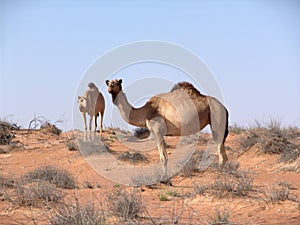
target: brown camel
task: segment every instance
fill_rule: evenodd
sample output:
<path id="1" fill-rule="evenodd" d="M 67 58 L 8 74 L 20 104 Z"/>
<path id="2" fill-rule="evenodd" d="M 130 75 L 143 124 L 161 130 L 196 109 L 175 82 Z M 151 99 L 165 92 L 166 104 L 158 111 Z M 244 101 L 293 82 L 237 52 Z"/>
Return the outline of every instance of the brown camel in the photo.
<path id="1" fill-rule="evenodd" d="M 79 109 L 82 114 L 84 122 L 84 130 L 85 128 L 84 140 L 86 140 L 87 133 L 86 114 L 86 113 L 90 116 L 89 127 L 89 136 L 91 136 L 92 122 L 93 116 L 95 119 L 95 123 L 94 138 L 95 136 L 97 125 L 97 117 L 100 116 L 100 137 L 102 136 L 103 122 L 103 118 L 105 107 L 105 101 L 102 94 L 99 91 L 95 84 L 91 82 L 91 83 L 88 84 L 88 89 L 85 93 L 84 96 L 78 96 L 78 99 Z"/>
<path id="2" fill-rule="evenodd" d="M 123 119 L 126 120 L 129 124 L 140 127 L 147 127 L 156 139 L 163 170 L 163 179 L 167 179 L 167 154 L 164 142 L 164 135 L 182 136 L 194 134 L 198 132 L 209 124 L 211 128 L 214 141 L 216 142 L 219 156 L 219 164 L 222 165 L 228 160 L 225 149 L 225 140 L 228 134 L 228 111 L 218 100 L 213 97 L 203 95 L 191 84 L 187 82 L 181 82 L 174 86 L 170 92 L 156 95 L 150 98 L 142 108 L 135 108 L 131 106 L 122 90 L 122 79 L 118 80 L 107 80 L 106 83 L 108 88 L 108 92 L 112 95 L 112 101 L 118 108 Z"/>

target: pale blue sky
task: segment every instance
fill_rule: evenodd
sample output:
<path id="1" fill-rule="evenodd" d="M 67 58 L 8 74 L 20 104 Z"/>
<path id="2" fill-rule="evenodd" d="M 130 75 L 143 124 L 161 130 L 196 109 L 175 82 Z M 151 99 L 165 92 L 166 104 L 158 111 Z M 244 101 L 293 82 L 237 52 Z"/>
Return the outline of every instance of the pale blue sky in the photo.
<path id="1" fill-rule="evenodd" d="M 13 114 L 11 119 L 26 127 L 35 114 L 54 121 L 64 115 L 65 122 L 58 125 L 65 130 L 72 129 L 72 115 L 78 87 L 86 71 L 100 57 L 114 48 L 127 43 L 146 40 L 156 40 L 173 43 L 188 49 L 197 55 L 211 70 L 223 94 L 224 102 L 230 113 L 230 124 L 252 125 L 255 119 L 265 121 L 271 117 L 283 121 L 285 125 L 300 125 L 300 4 L 297 0 L 291 1 L 161 1 L 90 1 L 27 0 L 1 0 L 0 8 L 0 119 Z M 143 70 L 136 68 L 126 70 L 120 75 L 124 82 L 149 75 L 165 77 L 166 80 L 177 81 L 181 78 L 173 69 L 160 70 L 156 65 L 152 67 L 146 64 L 147 72 L 139 75 Z M 106 126 L 110 126 L 113 106 L 104 86 L 101 86 L 108 106 L 104 121 Z M 145 97 L 133 96 L 137 99 Z"/>

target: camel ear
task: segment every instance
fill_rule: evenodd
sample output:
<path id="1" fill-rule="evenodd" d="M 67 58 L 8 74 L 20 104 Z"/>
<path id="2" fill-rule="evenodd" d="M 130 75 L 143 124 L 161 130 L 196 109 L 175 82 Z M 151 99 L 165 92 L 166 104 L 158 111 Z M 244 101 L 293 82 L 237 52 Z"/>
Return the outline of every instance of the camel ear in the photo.
<path id="1" fill-rule="evenodd" d="M 81 97 L 82 96 L 78 96 L 78 101 Z"/>
<path id="2" fill-rule="evenodd" d="M 108 87 L 109 81 L 109 80 L 106 80 L 106 84 Z"/>
<path id="3" fill-rule="evenodd" d="M 121 78 L 118 82 L 118 84 L 122 84 L 122 80 Z"/>

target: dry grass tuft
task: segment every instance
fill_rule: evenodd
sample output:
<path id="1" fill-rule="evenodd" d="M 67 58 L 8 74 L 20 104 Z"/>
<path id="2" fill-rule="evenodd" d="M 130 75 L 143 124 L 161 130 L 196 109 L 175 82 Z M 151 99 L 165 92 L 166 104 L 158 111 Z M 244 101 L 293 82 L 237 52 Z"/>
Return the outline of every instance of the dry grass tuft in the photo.
<path id="1" fill-rule="evenodd" d="M 141 127 L 139 127 L 133 130 L 133 134 L 136 138 L 143 139 L 148 138 L 150 136 L 150 132 L 149 129 Z"/>
<path id="2" fill-rule="evenodd" d="M 56 167 L 54 166 L 49 165 L 42 167 L 38 168 L 31 172 L 26 173 L 23 177 L 23 180 L 27 182 L 31 182 L 39 180 L 42 180 L 47 181 L 57 186 L 57 187 L 69 189 L 73 189 L 76 187 L 76 183 L 75 178 L 67 171 Z"/>
<path id="3" fill-rule="evenodd" d="M 47 119 L 41 116 L 37 117 L 38 116 L 34 116 L 34 118 L 30 121 L 28 129 L 29 132 L 32 129 L 39 129 L 47 133 L 51 133 L 56 135 L 60 135 L 61 131 L 62 132 L 55 124 L 62 122 L 62 120 L 61 119 L 57 120 L 54 124 L 50 123 Z"/>
<path id="4" fill-rule="evenodd" d="M 229 220 L 230 215 L 228 210 L 226 209 L 225 208 L 223 212 L 222 212 L 218 209 L 217 208 L 213 219 L 212 217 L 207 223 L 210 225 L 228 225 L 232 224 Z"/>
<path id="5" fill-rule="evenodd" d="M 183 177 L 188 177 L 190 178 L 194 176 L 199 170 L 199 164 L 203 156 L 204 152 L 202 151 L 195 151 L 189 161 L 185 164 L 183 168 L 181 169 L 180 174 Z"/>
<path id="6" fill-rule="evenodd" d="M 63 197 L 62 192 L 57 189 L 55 185 L 50 183 L 51 182 L 45 181 L 39 180 L 39 181 L 28 183 L 27 184 L 19 183 L 14 189 L 14 193 L 15 195 L 11 197 L 16 204 L 22 206 L 34 206 L 47 205 L 50 203 L 58 203 Z"/>
<path id="7" fill-rule="evenodd" d="M 70 140 L 66 142 L 66 145 L 69 151 L 78 151 L 79 149 L 79 148 L 75 140 Z"/>
<path id="8" fill-rule="evenodd" d="M 257 121 L 257 126 L 247 130 L 245 135 L 241 138 L 239 143 L 241 151 L 246 151 L 255 145 L 259 147 L 263 153 L 268 154 L 280 154 L 279 162 L 292 162 L 296 160 L 300 155 L 300 146 L 295 143 L 295 139 L 299 137 L 300 133 L 298 129 L 293 127 L 287 128 L 282 128 L 281 124 L 277 121 L 272 120 L 264 126 L 261 126 Z"/>
<path id="9" fill-rule="evenodd" d="M 216 177 L 213 183 L 205 184 L 195 184 L 194 189 L 194 194 L 198 194 L 203 195 L 208 194 L 219 198 L 234 197 L 240 197 L 247 196 L 254 190 L 253 183 L 253 179 L 249 172 L 245 171 L 238 171 L 239 164 L 233 164 L 229 162 L 221 169 L 217 169 L 217 166 L 213 166 L 212 170 L 216 173 Z"/>
<path id="10" fill-rule="evenodd" d="M 268 202 L 273 203 L 277 203 L 283 201 L 287 201 L 287 200 L 295 202 L 299 202 L 296 196 L 292 194 L 290 190 L 292 189 L 291 184 L 290 184 L 286 182 L 276 182 L 272 187 L 267 189 L 264 194 L 265 194 L 265 201 Z"/>
<path id="11" fill-rule="evenodd" d="M 51 216 L 50 216 L 48 224 L 51 225 L 103 225 L 107 224 L 106 221 L 105 213 L 102 209 L 98 209 L 95 205 L 95 203 L 81 204 L 77 198 L 75 200 L 75 204 L 67 204 L 61 205 L 56 209 L 52 212 Z"/>
<path id="12" fill-rule="evenodd" d="M 20 128 L 16 126 L 18 125 L 13 124 L 9 122 L 0 120 L 0 145 L 10 145 L 12 140 L 15 136 L 13 132 L 13 130 L 17 130 Z"/>
<path id="13" fill-rule="evenodd" d="M 142 154 L 138 152 L 135 152 L 131 153 L 127 151 L 123 153 L 119 156 L 118 155 L 118 160 L 127 161 L 132 162 L 130 163 L 136 164 L 134 163 L 144 162 L 148 161 L 146 157 Z"/>
<path id="14" fill-rule="evenodd" d="M 132 219 L 138 217 L 138 214 L 142 211 L 143 205 L 142 207 L 142 202 L 140 194 L 135 190 L 130 190 L 132 191 L 128 192 L 124 189 L 115 189 L 115 190 L 112 194 L 108 196 L 108 201 L 110 210 L 112 214 L 122 219 L 127 220 Z"/>

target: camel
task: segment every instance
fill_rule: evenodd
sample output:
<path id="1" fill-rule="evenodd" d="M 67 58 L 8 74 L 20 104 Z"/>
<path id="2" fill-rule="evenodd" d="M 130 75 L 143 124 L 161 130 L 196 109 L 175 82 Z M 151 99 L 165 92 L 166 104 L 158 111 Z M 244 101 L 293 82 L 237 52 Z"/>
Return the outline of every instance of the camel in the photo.
<path id="1" fill-rule="evenodd" d="M 78 96 L 78 99 L 79 109 L 82 114 L 84 123 L 84 127 L 85 131 L 84 135 L 84 139 L 86 142 L 87 134 L 86 113 L 90 116 L 89 125 L 89 137 L 91 137 L 92 121 L 93 117 L 95 118 L 95 122 L 94 137 L 95 137 L 97 125 L 97 117 L 100 116 L 100 139 L 102 135 L 103 123 L 103 119 L 105 107 L 105 101 L 103 96 L 99 90 L 94 83 L 93 84 L 92 82 L 88 84 L 88 89 L 83 96 Z"/>
<path id="2" fill-rule="evenodd" d="M 193 85 L 187 82 L 181 82 L 175 85 L 170 92 L 159 94 L 152 97 L 141 108 L 135 108 L 129 104 L 127 98 L 122 89 L 122 79 L 118 80 L 106 80 L 108 91 L 112 97 L 113 104 L 117 106 L 123 119 L 130 124 L 135 126 L 148 128 L 156 141 L 162 167 L 162 178 L 167 180 L 167 166 L 168 158 L 164 140 L 164 136 L 168 135 L 173 136 L 185 136 L 197 133 L 209 124 L 211 128 L 213 138 L 216 143 L 219 157 L 219 165 L 223 166 L 228 159 L 225 149 L 225 141 L 228 134 L 228 112 L 224 105 L 215 98 L 201 94 Z"/>

